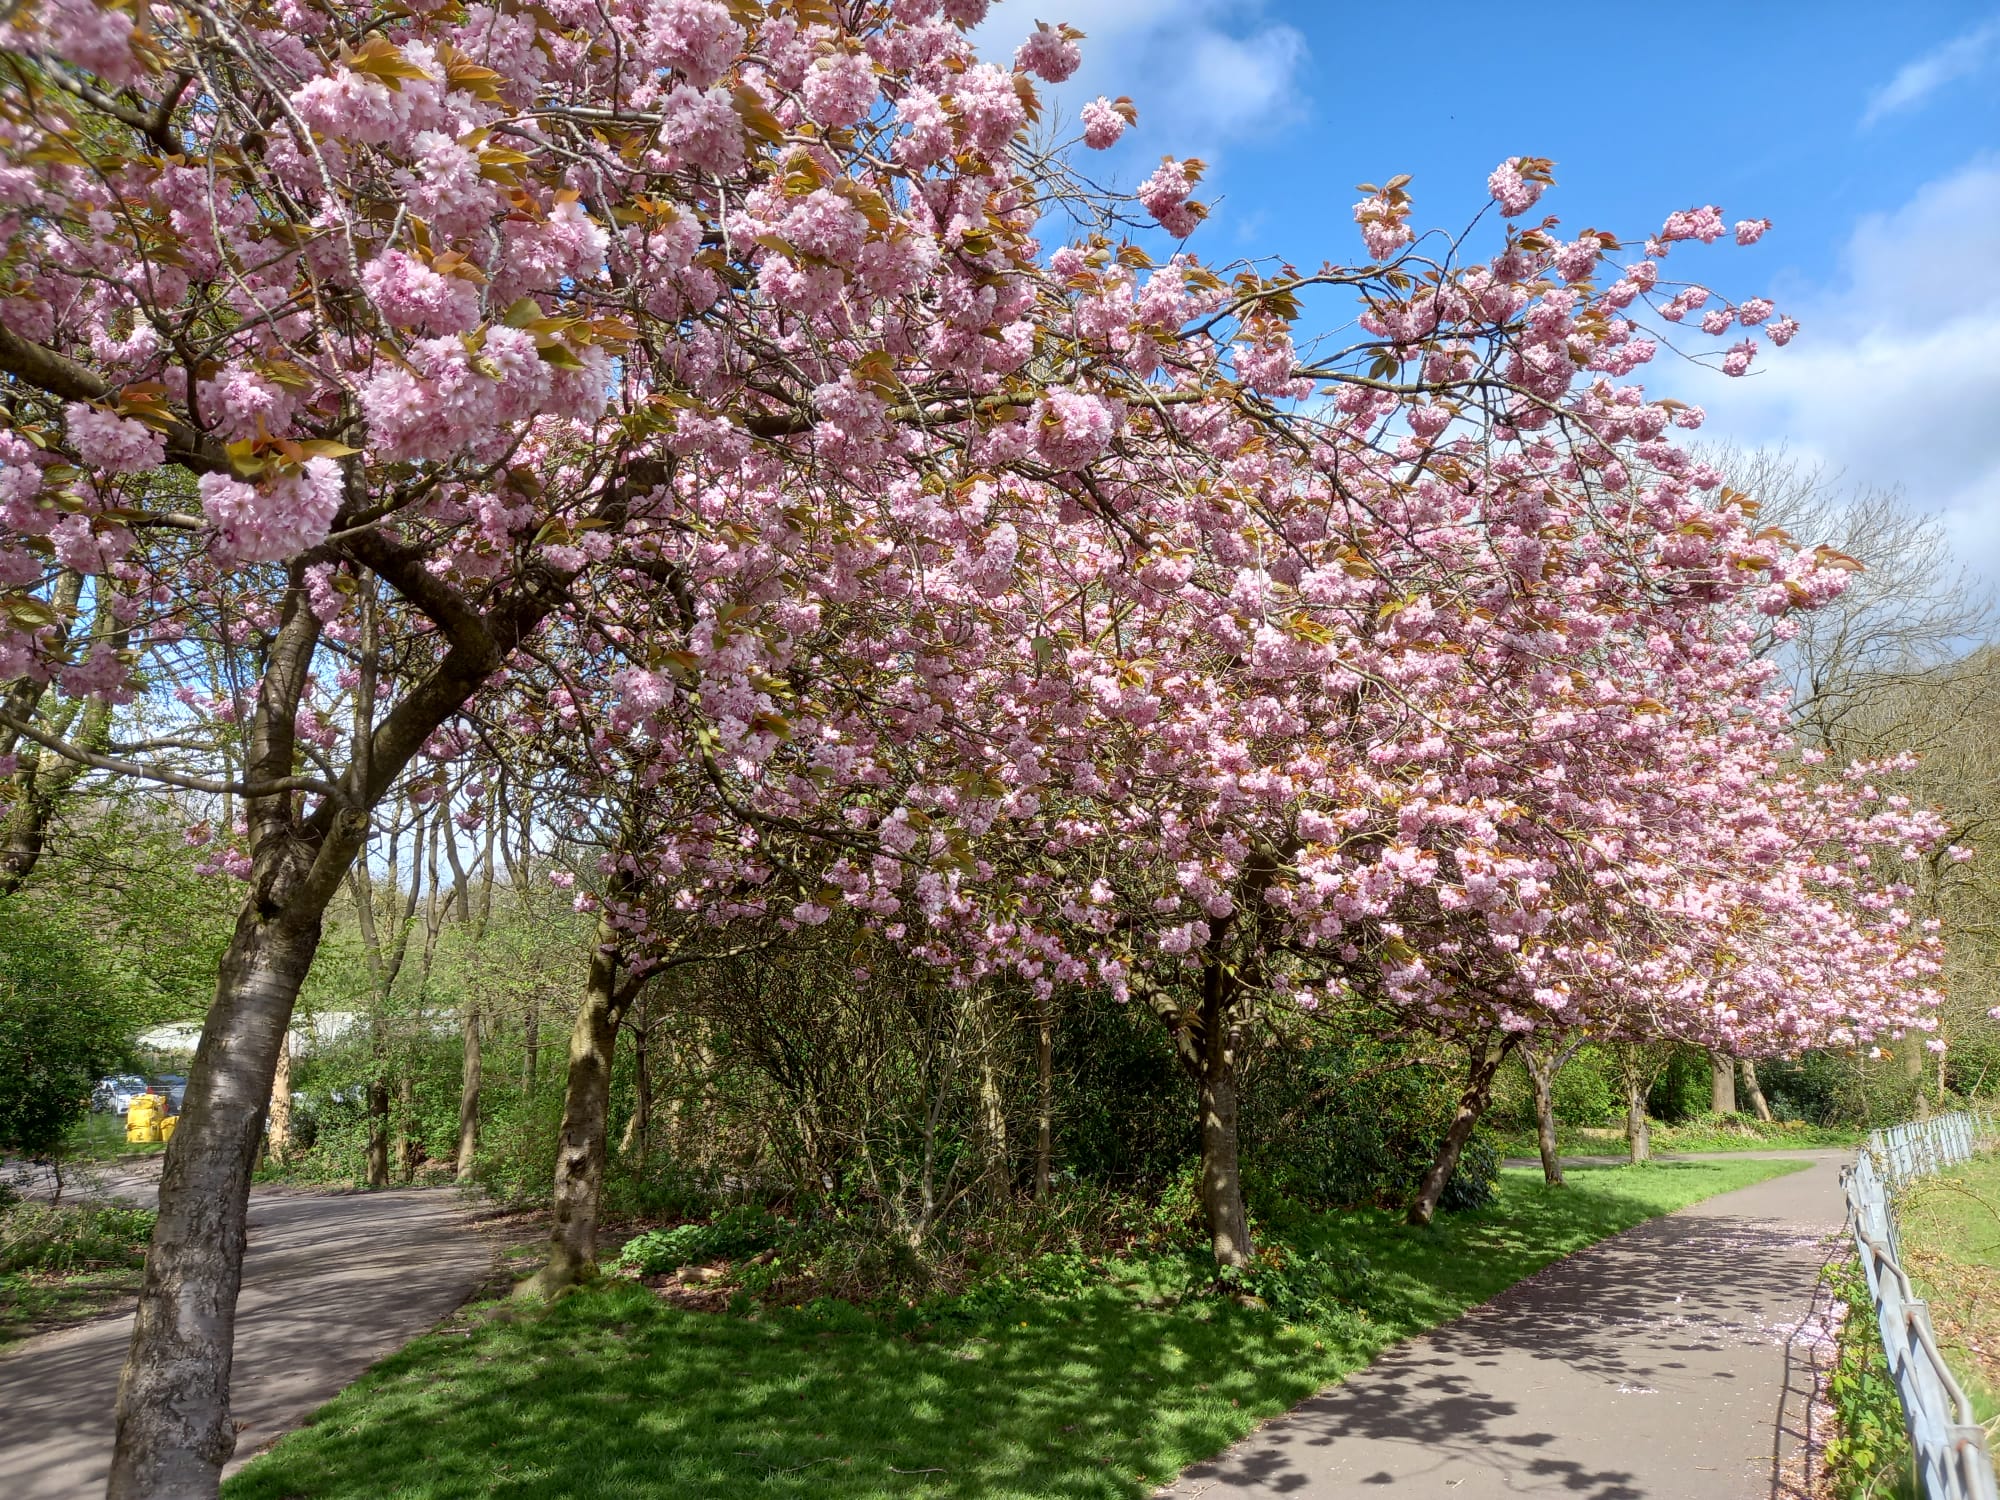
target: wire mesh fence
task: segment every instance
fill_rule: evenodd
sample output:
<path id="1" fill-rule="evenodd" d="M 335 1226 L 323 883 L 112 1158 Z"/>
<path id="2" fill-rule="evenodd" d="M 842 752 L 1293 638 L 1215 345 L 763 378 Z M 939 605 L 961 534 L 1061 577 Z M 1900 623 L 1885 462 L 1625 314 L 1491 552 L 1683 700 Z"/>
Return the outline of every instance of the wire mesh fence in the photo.
<path id="1" fill-rule="evenodd" d="M 1964 1160 L 1995 1144 L 1994 1118 L 1986 1112 L 1959 1112 L 1872 1132 L 1869 1146 L 1843 1174 L 1849 1224 L 1868 1285 L 1891 1375 L 1899 1393 L 1918 1475 L 1927 1500 L 2000 1500 L 1992 1456 L 1972 1405 L 1941 1354 L 1925 1301 L 1918 1297 L 1900 1264 L 1893 1194 L 1914 1179 Z"/>

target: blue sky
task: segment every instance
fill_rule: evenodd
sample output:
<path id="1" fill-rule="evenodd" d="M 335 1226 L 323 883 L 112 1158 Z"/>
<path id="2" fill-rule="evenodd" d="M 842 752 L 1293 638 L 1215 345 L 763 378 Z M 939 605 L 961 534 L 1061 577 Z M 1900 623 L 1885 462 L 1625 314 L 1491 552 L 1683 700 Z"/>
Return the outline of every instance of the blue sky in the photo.
<path id="1" fill-rule="evenodd" d="M 1690 3 L 1511 13 L 1453 0 L 1406 8 L 1406 22 L 1339 0 L 1000 0 L 980 36 L 983 47 L 1005 54 L 1036 20 L 1067 21 L 1088 33 L 1083 72 L 1058 92 L 1067 113 L 1098 93 L 1133 96 L 1140 124 L 1104 165 L 1127 187 L 1167 153 L 1210 160 L 1209 196 L 1222 200 L 1194 246 L 1211 259 L 1278 253 L 1304 266 L 1360 255 L 1351 217 L 1355 184 L 1410 172 L 1422 225 L 1459 225 L 1481 205 L 1487 171 L 1508 154 L 1553 157 L 1559 186 L 1542 204 L 1569 225 L 1642 235 L 1673 209 L 1715 201 L 1729 218 L 1770 217 L 1776 228 L 1758 247 L 1705 260 L 1701 270 L 1734 295 L 1769 294 L 1806 326 L 1791 348 L 1761 355 L 1758 374 L 1737 382 L 1679 365 L 1654 379 L 1710 410 L 1709 436 L 1788 448 L 1861 484 L 1902 487 L 1912 507 L 1943 516 L 1966 567 L 2000 584 L 2000 3 Z"/>

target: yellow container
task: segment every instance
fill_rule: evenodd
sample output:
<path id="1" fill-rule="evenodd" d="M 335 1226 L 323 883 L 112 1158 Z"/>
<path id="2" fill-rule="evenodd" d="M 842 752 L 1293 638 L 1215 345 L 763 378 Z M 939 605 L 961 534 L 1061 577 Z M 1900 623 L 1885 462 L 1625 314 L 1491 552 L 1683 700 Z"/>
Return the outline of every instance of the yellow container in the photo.
<path id="1" fill-rule="evenodd" d="M 162 1140 L 160 1120 L 164 1112 L 164 1101 L 149 1093 L 135 1098 L 129 1106 L 126 1118 L 126 1138 L 129 1143 L 153 1143 Z"/>
<path id="2" fill-rule="evenodd" d="M 164 1117 L 160 1120 L 158 1125 L 159 1139 L 163 1142 L 169 1142 L 172 1138 L 178 1123 L 178 1115 Z"/>

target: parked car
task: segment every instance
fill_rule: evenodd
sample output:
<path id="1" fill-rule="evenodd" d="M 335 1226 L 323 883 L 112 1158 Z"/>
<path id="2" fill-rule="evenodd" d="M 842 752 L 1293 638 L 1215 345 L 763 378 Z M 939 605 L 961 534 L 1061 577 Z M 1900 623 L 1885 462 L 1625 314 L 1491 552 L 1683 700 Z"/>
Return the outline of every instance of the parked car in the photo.
<path id="1" fill-rule="evenodd" d="M 187 1085 L 185 1075 L 164 1074 L 155 1076 L 152 1083 L 153 1091 L 167 1100 L 169 1115 L 177 1116 L 181 1111 Z"/>
<path id="2" fill-rule="evenodd" d="M 122 1115 L 128 1110 L 132 1101 L 148 1091 L 147 1080 L 137 1075 L 114 1075 L 100 1080 L 93 1091 L 92 1106 L 95 1110 Z"/>

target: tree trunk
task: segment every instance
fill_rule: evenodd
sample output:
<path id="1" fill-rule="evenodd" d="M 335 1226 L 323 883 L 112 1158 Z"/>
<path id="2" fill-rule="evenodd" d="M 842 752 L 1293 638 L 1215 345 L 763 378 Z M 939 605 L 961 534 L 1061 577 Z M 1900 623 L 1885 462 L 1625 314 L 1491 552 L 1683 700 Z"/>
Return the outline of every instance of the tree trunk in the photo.
<path id="1" fill-rule="evenodd" d="M 1251 1263 L 1253 1249 L 1240 1172 L 1236 1063 L 1237 1029 L 1227 980 L 1218 975 L 1205 988 L 1202 1040 L 1203 1047 L 1199 1094 L 1201 1121 L 1201 1199 L 1210 1232 L 1214 1258 L 1218 1269 L 1239 1269 Z"/>
<path id="2" fill-rule="evenodd" d="M 1553 1071 L 1546 1065 L 1529 1064 L 1528 1069 L 1530 1075 L 1537 1126 L 1537 1145 L 1547 1186 L 1565 1186 L 1559 1157 L 1556 1124 L 1553 1112 Z"/>
<path id="3" fill-rule="evenodd" d="M 290 1072 L 291 1052 L 288 1031 L 279 1047 L 270 1099 L 266 1136 L 270 1159 L 282 1167 L 289 1155 L 291 1146 Z"/>
<path id="4" fill-rule="evenodd" d="M 996 1055 L 999 1037 L 990 996 L 979 992 L 973 1000 L 978 1012 L 978 1136 L 984 1192 L 989 1204 L 1003 1204 L 1012 1194 L 1012 1181 L 1009 1162 L 1004 1098 Z"/>
<path id="5" fill-rule="evenodd" d="M 397 1103 L 395 1123 L 395 1174 L 398 1181 L 407 1184 L 413 1179 L 415 1156 L 412 1128 L 415 1112 L 413 1081 L 407 1069 L 397 1079 L 396 1095 Z"/>
<path id="6" fill-rule="evenodd" d="M 1052 1020 L 1049 1000 L 1045 998 L 1040 1001 L 1037 1042 L 1037 1130 L 1034 1193 L 1037 1202 L 1047 1202 L 1051 1192 L 1052 1164 Z"/>
<path id="7" fill-rule="evenodd" d="M 652 1026 L 645 1013 L 646 1007 L 642 1001 L 632 1027 L 634 1063 L 634 1103 L 620 1146 L 620 1155 L 634 1155 L 641 1164 L 646 1160 L 650 1144 L 652 1086 L 650 1045 Z"/>
<path id="8" fill-rule="evenodd" d="M 462 1050 L 462 1070 L 458 1138 L 454 1175 L 459 1182 L 468 1182 L 472 1178 L 479 1138 L 480 1106 L 483 1081 L 483 1059 L 479 1009 L 475 1003 L 468 1001 L 463 1008 L 461 1020 Z"/>
<path id="9" fill-rule="evenodd" d="M 1446 1135 L 1408 1211 L 1407 1222 L 1420 1227 L 1432 1223 L 1444 1190 L 1458 1164 L 1464 1147 L 1489 1103 L 1493 1082 L 1508 1049 L 1508 1043 L 1485 1038 L 1473 1046 L 1466 1084 Z"/>
<path id="10" fill-rule="evenodd" d="M 1735 1085 L 1735 1063 L 1722 1052 L 1711 1052 L 1712 1090 L 1711 1111 L 1718 1115 L 1734 1115 L 1737 1111 L 1737 1105 Z"/>
<path id="11" fill-rule="evenodd" d="M 1770 1123 L 1773 1118 L 1771 1110 L 1761 1088 L 1753 1060 L 1745 1056 L 1740 1061 L 1743 1088 L 1755 1117 L 1759 1122 Z"/>
<path id="12" fill-rule="evenodd" d="M 540 1018 L 538 1001 L 531 996 L 528 1002 L 524 1018 L 524 1055 L 522 1080 L 524 1093 L 531 1096 L 536 1092 L 538 1083 L 539 1024 Z"/>
<path id="13" fill-rule="evenodd" d="M 217 1495 L 221 1468 L 236 1446 L 228 1395 L 252 1167 L 263 1135 L 271 1089 L 292 1008 L 319 941 L 325 900 L 265 905 L 258 890 L 247 901 L 219 970 L 216 998 L 205 1018 L 179 1125 L 165 1152 L 156 1220 L 117 1402 L 117 1429 L 108 1500 L 179 1500 Z"/>
<path id="14" fill-rule="evenodd" d="M 1650 1160 L 1650 1128 L 1645 1109 L 1647 1089 L 1643 1078 L 1628 1076 L 1626 1080 L 1627 1102 L 1627 1122 L 1626 1129 L 1630 1161 L 1635 1165 Z"/>
<path id="15" fill-rule="evenodd" d="M 389 1145 L 390 1123 L 389 1087 L 387 1077 L 379 1070 L 367 1081 L 366 1094 L 369 1125 L 366 1149 L 366 1185 L 372 1189 L 386 1188 L 389 1180 Z"/>
<path id="16" fill-rule="evenodd" d="M 542 1268 L 517 1290 L 520 1295 L 545 1298 L 596 1274 L 596 1234 L 606 1162 L 611 1071 L 617 1034 L 631 990 L 621 993 L 617 978 L 622 958 L 619 932 L 601 917 L 591 958 L 586 994 L 571 1032 L 564 1103 L 554 1179 L 553 1216 L 548 1258 Z"/>

